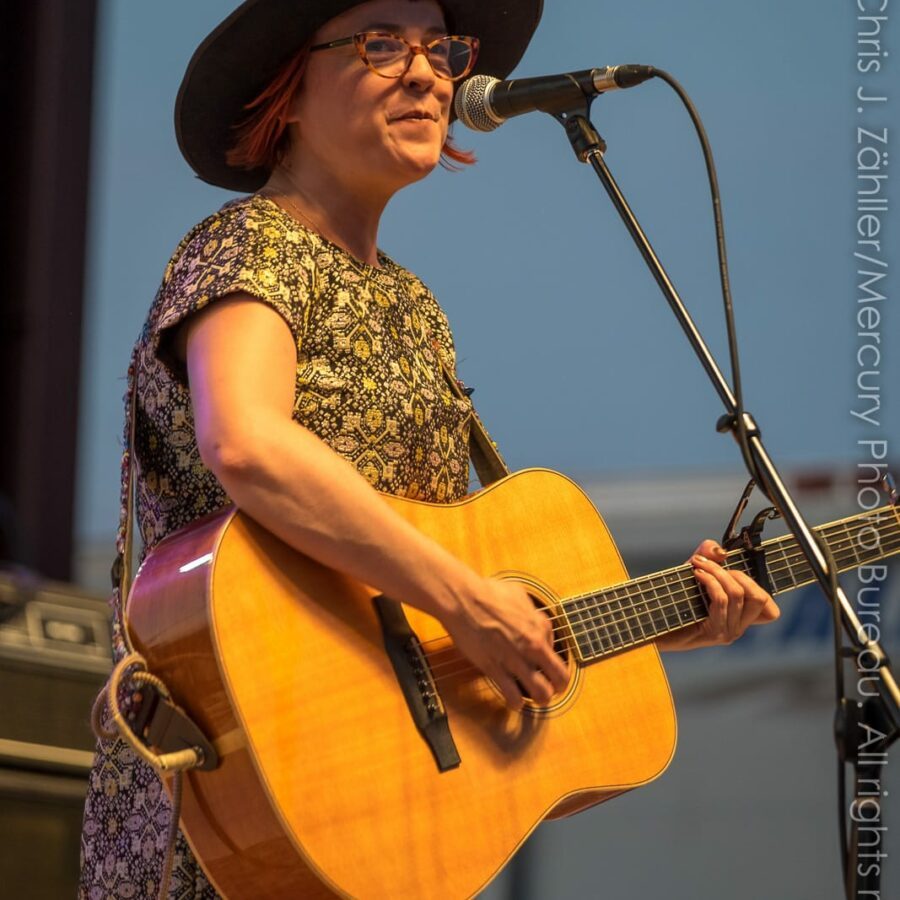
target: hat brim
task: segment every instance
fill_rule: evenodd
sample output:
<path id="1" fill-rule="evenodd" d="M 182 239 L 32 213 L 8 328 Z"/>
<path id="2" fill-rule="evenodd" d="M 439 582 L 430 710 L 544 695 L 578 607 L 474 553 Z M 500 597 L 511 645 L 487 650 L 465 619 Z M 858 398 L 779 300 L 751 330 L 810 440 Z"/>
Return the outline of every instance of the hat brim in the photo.
<path id="1" fill-rule="evenodd" d="M 175 129 L 179 148 L 189 165 L 203 181 L 230 190 L 248 194 L 261 188 L 270 174 L 266 169 L 246 170 L 227 165 L 226 153 L 235 141 L 234 127 L 245 116 L 245 106 L 265 88 L 293 53 L 330 19 L 359 4 L 360 0 L 320 0 L 311 3 L 294 0 L 246 0 L 201 43 L 190 61 L 177 96 L 175 111 Z M 472 75 L 482 73 L 503 79 L 516 67 L 527 47 L 542 15 L 543 0 L 440 0 L 451 32 L 479 37 L 482 46 Z"/>

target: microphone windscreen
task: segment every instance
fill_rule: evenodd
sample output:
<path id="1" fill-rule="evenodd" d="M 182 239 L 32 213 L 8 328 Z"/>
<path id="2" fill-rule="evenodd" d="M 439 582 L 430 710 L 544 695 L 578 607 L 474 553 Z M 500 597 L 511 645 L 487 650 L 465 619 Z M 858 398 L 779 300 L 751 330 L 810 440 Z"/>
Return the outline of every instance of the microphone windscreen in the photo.
<path id="1" fill-rule="evenodd" d="M 491 114 L 488 99 L 489 92 L 493 85 L 499 83 L 498 79 L 485 75 L 476 75 L 464 81 L 457 90 L 454 106 L 457 117 L 465 126 L 476 131 L 487 132 L 497 129 L 503 121 Z"/>

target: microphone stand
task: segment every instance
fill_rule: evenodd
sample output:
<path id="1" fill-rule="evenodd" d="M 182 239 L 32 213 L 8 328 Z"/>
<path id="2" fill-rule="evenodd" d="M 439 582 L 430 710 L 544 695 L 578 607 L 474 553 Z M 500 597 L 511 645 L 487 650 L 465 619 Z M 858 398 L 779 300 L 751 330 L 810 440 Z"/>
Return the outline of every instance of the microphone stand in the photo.
<path id="1" fill-rule="evenodd" d="M 866 659 L 865 676 L 878 679 L 878 693 L 862 703 L 840 695 L 835 716 L 835 737 L 841 764 L 850 763 L 854 766 L 855 798 L 851 807 L 850 845 L 845 872 L 846 896 L 878 896 L 882 855 L 865 854 L 867 858 L 875 856 L 876 862 L 860 863 L 859 844 L 860 825 L 867 826 L 866 805 L 881 801 L 879 769 L 886 765 L 887 748 L 900 736 L 900 692 L 887 657 L 880 645 L 869 637 L 837 579 L 837 569 L 805 521 L 763 445 L 758 425 L 748 413 L 742 412 L 748 453 L 745 462 L 751 475 L 783 517 L 835 612 L 836 627 L 839 620 L 853 647 L 844 647 L 835 664 L 843 667 L 843 656 L 853 657 L 861 674 Z M 738 430 L 738 412 L 735 397 L 605 162 L 606 144 L 589 119 L 592 97 L 583 97 L 559 109 L 545 109 L 562 124 L 579 161 L 591 164 L 646 262 L 727 411 L 716 423 L 719 433 L 730 433 L 742 444 Z M 879 786 L 873 799 L 872 784 Z"/>

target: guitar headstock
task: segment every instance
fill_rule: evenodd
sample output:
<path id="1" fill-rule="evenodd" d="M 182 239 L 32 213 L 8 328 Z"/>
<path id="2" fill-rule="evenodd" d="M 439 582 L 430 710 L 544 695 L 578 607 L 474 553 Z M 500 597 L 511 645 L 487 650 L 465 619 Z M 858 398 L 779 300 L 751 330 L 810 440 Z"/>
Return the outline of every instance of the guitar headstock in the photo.
<path id="1" fill-rule="evenodd" d="M 896 481 L 891 473 L 887 472 L 882 476 L 881 485 L 883 489 L 888 496 L 890 504 L 894 506 L 900 506 L 900 496 L 898 492 Z"/>

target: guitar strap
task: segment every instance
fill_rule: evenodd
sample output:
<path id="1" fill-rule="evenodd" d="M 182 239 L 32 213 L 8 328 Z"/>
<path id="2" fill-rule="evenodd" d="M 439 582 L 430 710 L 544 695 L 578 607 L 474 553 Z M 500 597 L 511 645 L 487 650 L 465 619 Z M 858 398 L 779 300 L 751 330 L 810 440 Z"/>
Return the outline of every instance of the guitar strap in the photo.
<path id="1" fill-rule="evenodd" d="M 121 638 L 124 646 L 113 649 L 126 654 L 134 652 L 125 623 L 125 610 L 127 597 L 131 586 L 134 554 L 135 478 L 134 450 L 137 407 L 137 377 L 136 368 L 133 360 L 129 368 L 129 389 L 126 426 L 128 437 L 122 458 L 121 510 L 117 546 L 117 553 L 110 572 L 113 590 L 118 589 L 117 623 L 115 627 L 115 638 Z"/>
<path id="2" fill-rule="evenodd" d="M 135 494 L 136 490 L 135 467 L 135 436 L 137 412 L 137 373 L 135 372 L 132 385 L 129 414 L 130 418 L 129 426 L 128 467 L 125 538 L 125 546 L 123 555 L 122 574 L 120 585 L 120 600 L 122 604 L 123 622 L 123 636 L 127 645 L 131 648 L 127 630 L 124 626 L 124 604 L 130 590 L 133 569 L 134 549 L 133 532 L 135 513 Z"/>
<path id="3" fill-rule="evenodd" d="M 500 454 L 496 444 L 491 438 L 473 405 L 471 409 L 469 444 L 469 456 L 482 487 L 486 486 L 510 474 L 510 470 Z M 455 396 L 459 399 L 471 401 L 468 393 L 439 353 L 443 372 L 446 380 Z"/>

